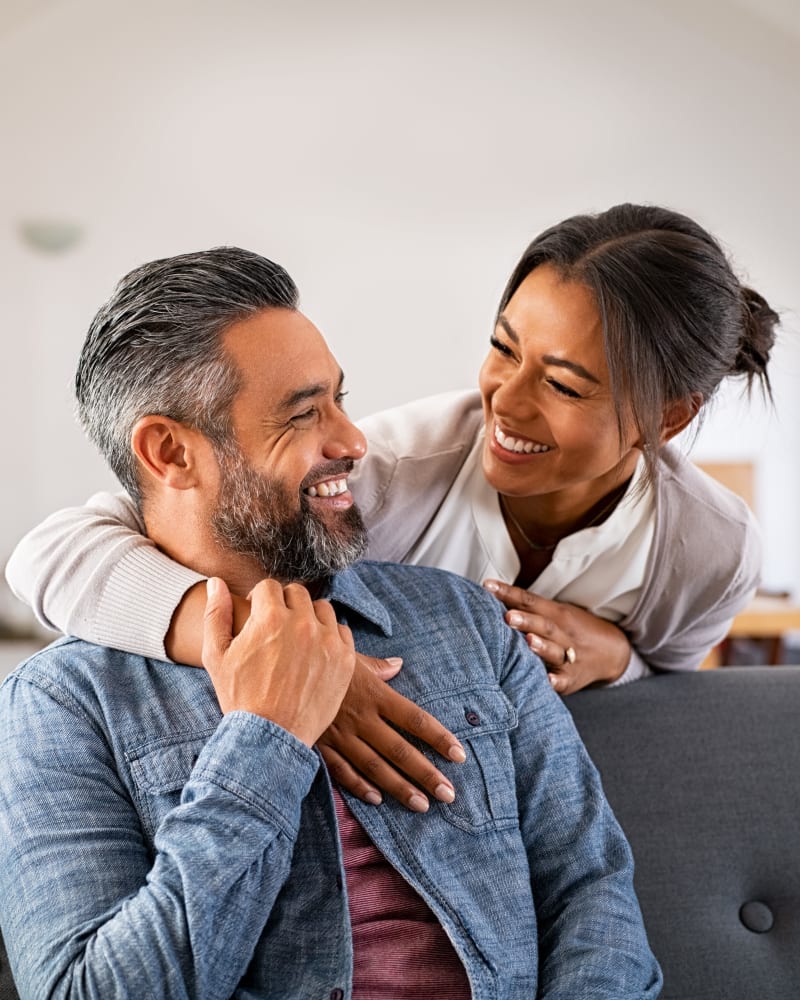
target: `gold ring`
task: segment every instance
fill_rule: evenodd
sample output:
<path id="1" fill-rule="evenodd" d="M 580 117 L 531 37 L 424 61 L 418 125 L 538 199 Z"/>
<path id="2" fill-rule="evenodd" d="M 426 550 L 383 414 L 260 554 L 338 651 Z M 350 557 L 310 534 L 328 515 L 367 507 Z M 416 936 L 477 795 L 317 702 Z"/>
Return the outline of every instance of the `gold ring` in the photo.
<path id="1" fill-rule="evenodd" d="M 577 655 L 575 650 L 571 645 L 564 650 L 564 662 L 568 662 L 573 665 L 576 661 Z"/>

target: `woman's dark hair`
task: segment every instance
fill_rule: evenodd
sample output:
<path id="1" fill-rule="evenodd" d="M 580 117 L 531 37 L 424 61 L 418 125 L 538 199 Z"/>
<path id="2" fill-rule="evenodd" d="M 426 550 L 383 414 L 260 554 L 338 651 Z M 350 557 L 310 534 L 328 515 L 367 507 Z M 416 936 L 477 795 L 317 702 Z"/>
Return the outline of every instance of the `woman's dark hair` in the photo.
<path id="1" fill-rule="evenodd" d="M 566 280 L 579 282 L 590 288 L 595 296 L 604 332 L 606 357 L 620 430 L 631 414 L 643 442 L 649 475 L 655 478 L 663 412 L 668 404 L 679 401 L 707 403 L 727 376 L 744 376 L 749 391 L 758 379 L 766 396 L 772 398 L 767 365 L 779 316 L 758 293 L 741 285 L 718 242 L 702 227 L 682 214 L 661 207 L 621 204 L 600 214 L 573 216 L 543 232 L 527 247 L 503 291 L 498 317 L 522 282 L 537 267 L 545 263 L 555 267 Z"/>

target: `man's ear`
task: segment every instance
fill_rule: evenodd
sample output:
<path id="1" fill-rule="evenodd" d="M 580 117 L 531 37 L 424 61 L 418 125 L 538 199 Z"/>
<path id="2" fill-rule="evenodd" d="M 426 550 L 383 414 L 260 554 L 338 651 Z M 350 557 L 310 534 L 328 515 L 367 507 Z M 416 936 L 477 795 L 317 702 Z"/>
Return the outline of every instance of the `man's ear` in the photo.
<path id="1" fill-rule="evenodd" d="M 662 420 L 660 444 L 664 444 L 685 429 L 698 413 L 703 403 L 703 396 L 699 393 L 694 393 L 687 398 L 669 403 L 665 408 Z"/>
<path id="2" fill-rule="evenodd" d="M 132 431 L 131 446 L 145 473 L 166 487 L 183 490 L 197 486 L 201 477 L 201 455 L 209 446 L 204 436 L 198 431 L 172 419 L 159 415 L 148 415 L 138 420 Z"/>

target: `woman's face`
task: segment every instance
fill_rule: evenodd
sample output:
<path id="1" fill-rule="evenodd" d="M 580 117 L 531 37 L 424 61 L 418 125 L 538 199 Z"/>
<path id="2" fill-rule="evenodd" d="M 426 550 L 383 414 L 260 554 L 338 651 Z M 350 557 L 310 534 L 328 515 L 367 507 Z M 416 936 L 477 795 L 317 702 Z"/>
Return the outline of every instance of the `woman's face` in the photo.
<path id="1" fill-rule="evenodd" d="M 636 436 L 632 422 L 621 443 L 605 355 L 601 319 L 591 291 L 583 284 L 563 280 L 551 265 L 540 265 L 526 277 L 501 314 L 479 377 L 486 427 L 483 467 L 488 482 L 501 494 L 523 497 L 568 491 L 578 500 L 594 501 L 632 474 L 638 452 L 633 452 Z"/>

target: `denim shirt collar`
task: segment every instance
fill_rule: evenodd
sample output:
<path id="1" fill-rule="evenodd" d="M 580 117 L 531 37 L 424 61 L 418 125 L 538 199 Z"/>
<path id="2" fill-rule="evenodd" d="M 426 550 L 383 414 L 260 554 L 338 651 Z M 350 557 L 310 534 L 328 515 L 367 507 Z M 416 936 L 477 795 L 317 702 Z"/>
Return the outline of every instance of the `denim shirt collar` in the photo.
<path id="1" fill-rule="evenodd" d="M 391 637 L 393 633 L 392 619 L 384 604 L 377 598 L 358 574 L 358 563 L 334 576 L 324 596 L 333 603 L 347 608 L 378 627 L 386 637 Z"/>

